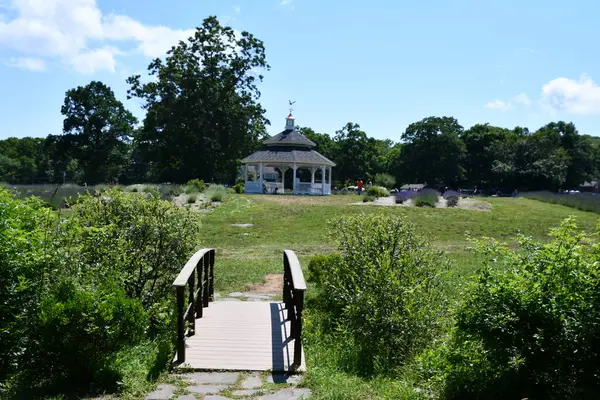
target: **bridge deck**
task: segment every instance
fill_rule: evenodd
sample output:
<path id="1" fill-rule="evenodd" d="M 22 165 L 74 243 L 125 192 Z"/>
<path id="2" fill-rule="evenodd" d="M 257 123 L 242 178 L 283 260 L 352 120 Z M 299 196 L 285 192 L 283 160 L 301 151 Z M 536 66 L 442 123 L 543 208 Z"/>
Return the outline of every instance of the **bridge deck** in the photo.
<path id="1" fill-rule="evenodd" d="M 196 320 L 196 335 L 186 338 L 186 360 L 183 366 L 199 370 L 289 371 L 293 362 L 294 340 L 290 338 L 290 321 L 285 321 L 287 312 L 283 308 L 283 304 L 271 302 L 233 301 L 217 301 L 210 303 L 209 307 L 203 309 L 203 317 Z M 305 364 L 303 352 L 300 372 L 304 369 Z"/>

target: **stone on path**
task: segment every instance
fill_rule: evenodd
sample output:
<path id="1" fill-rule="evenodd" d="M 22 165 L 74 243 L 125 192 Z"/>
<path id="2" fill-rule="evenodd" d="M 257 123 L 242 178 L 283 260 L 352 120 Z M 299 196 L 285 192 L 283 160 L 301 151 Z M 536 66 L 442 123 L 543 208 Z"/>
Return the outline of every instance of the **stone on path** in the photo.
<path id="1" fill-rule="evenodd" d="M 225 389 L 227 387 L 224 385 L 199 385 L 197 386 L 190 386 L 185 389 L 189 391 L 190 392 L 200 394 L 215 394 Z"/>
<path id="2" fill-rule="evenodd" d="M 155 391 L 151 393 L 146 396 L 145 400 L 167 400 L 171 398 L 177 389 L 175 386 L 166 384 L 160 384 Z"/>
<path id="3" fill-rule="evenodd" d="M 247 389 L 245 390 L 237 390 L 232 392 L 231 394 L 235 396 L 241 396 L 239 397 L 248 396 L 255 396 L 260 394 L 264 391 L 260 390 L 252 389 Z"/>
<path id="4" fill-rule="evenodd" d="M 239 292 L 233 292 L 228 294 L 229 297 L 242 297 L 243 295 L 243 293 Z"/>
<path id="5" fill-rule="evenodd" d="M 262 386 L 262 381 L 259 375 L 258 374 L 254 374 L 245 378 L 241 384 L 242 389 L 254 389 L 258 388 Z"/>
<path id="6" fill-rule="evenodd" d="M 197 385 L 207 384 L 218 385 L 228 385 L 236 383 L 241 373 L 235 372 L 198 372 L 196 373 L 180 375 L 181 378 L 192 382 Z"/>
<path id="7" fill-rule="evenodd" d="M 283 373 L 274 373 L 270 375 L 269 375 L 266 382 L 271 383 L 279 384 L 286 383 L 292 385 L 297 385 L 301 381 L 302 377 L 301 375 L 291 375 Z"/>
<path id="8" fill-rule="evenodd" d="M 290 400 L 309 399 L 311 395 L 311 391 L 308 389 L 284 389 L 269 395 L 259 397 L 256 399 L 265 400 Z"/>
<path id="9" fill-rule="evenodd" d="M 175 400 L 197 400 L 197 398 L 196 397 L 192 395 L 186 394 L 187 395 L 182 395 L 178 396 Z"/>

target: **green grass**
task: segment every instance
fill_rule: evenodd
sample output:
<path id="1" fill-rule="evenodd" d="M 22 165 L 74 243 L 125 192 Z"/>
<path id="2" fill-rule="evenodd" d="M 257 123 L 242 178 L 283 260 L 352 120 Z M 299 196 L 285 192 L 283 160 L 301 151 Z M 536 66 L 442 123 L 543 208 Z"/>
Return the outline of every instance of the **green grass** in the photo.
<path id="1" fill-rule="evenodd" d="M 226 293 L 245 289 L 246 284 L 260 282 L 267 273 L 282 273 L 282 249 L 293 249 L 298 256 L 306 274 L 308 262 L 313 255 L 335 252 L 335 248 L 327 232 L 327 220 L 357 213 L 404 216 L 417 225 L 419 232 L 430 240 L 435 247 L 445 252 L 455 266 L 448 278 L 447 293 L 452 298 L 458 298 L 472 276 L 482 264 L 482 257 L 470 252 L 468 238 L 492 237 L 515 245 L 514 238 L 519 233 L 540 240 L 547 240 L 548 231 L 570 215 L 575 216 L 582 230 L 594 231 L 598 219 L 598 215 L 562 206 L 521 198 L 490 198 L 485 200 L 492 204 L 492 211 L 479 211 L 448 208 L 444 209 L 411 207 L 384 207 L 369 205 L 350 205 L 360 201 L 360 196 L 301 197 L 233 195 L 219 207 L 203 217 L 204 246 L 217 248 L 215 270 L 216 290 Z M 337 359 L 336 347 L 325 343 L 305 343 L 308 371 L 305 384 L 312 389 L 316 399 L 415 399 L 414 378 L 409 368 L 395 379 L 385 378 L 366 379 L 344 372 Z M 255 224 L 248 228 L 235 227 L 231 224 Z M 310 295 L 311 287 L 309 283 L 307 313 L 310 313 Z"/>

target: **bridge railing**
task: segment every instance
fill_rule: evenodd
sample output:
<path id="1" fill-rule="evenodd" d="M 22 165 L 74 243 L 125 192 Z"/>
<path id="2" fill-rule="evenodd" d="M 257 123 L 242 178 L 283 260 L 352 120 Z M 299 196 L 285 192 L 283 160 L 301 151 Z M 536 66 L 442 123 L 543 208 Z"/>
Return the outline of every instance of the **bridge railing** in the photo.
<path id="1" fill-rule="evenodd" d="M 203 308 L 209 306 L 209 302 L 213 301 L 214 289 L 214 273 L 215 249 L 201 249 L 190 258 L 173 283 L 176 290 L 177 304 L 177 324 L 178 328 L 177 341 L 177 362 L 181 363 L 185 362 L 185 337 L 195 335 L 195 319 L 203 317 Z M 186 285 L 188 297 L 186 304 Z M 189 328 L 186 332 L 186 320 Z"/>
<path id="2" fill-rule="evenodd" d="M 291 323 L 291 330 L 290 335 L 294 340 L 294 359 L 293 364 L 297 367 L 301 366 L 302 348 L 301 340 L 302 336 L 302 316 L 304 304 L 304 293 L 306 290 L 306 284 L 299 261 L 295 253 L 290 250 L 284 250 L 284 271 L 283 294 L 283 301 L 288 314 L 288 318 Z"/>

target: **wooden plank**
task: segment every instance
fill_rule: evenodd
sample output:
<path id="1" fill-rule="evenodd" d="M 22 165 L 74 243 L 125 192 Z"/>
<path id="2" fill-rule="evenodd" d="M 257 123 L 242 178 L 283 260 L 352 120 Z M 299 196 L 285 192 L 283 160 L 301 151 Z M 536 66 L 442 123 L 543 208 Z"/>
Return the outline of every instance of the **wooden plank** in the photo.
<path id="1" fill-rule="evenodd" d="M 295 253 L 291 250 L 283 250 L 288 260 L 290 266 L 292 282 L 293 282 L 293 289 L 298 290 L 306 291 L 307 287 L 299 261 Z"/>
<path id="2" fill-rule="evenodd" d="M 212 302 L 210 307 L 205 309 L 203 318 L 196 320 L 196 334 L 186 339 L 186 363 L 180 366 L 201 370 L 288 371 L 293 364 L 294 346 L 294 340 L 290 336 L 290 322 L 285 320 L 287 313 L 282 303 L 256 302 L 218 302 Z M 302 354 L 302 366 L 299 371 L 304 371 L 304 354 Z"/>

